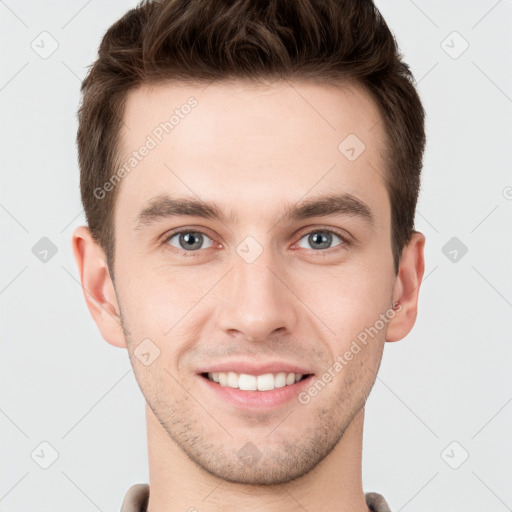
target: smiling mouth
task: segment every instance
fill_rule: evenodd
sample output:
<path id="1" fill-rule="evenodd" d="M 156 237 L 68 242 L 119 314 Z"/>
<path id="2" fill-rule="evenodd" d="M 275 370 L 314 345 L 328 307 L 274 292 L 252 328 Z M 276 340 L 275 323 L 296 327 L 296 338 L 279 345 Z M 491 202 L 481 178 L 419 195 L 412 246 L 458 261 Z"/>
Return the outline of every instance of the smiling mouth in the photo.
<path id="1" fill-rule="evenodd" d="M 289 372 L 269 373 L 258 375 L 254 375 L 232 372 L 211 372 L 207 373 L 202 373 L 201 376 L 213 382 L 217 383 L 222 387 L 226 387 L 248 391 L 268 391 L 289 386 L 307 378 L 312 374 L 304 374 Z"/>

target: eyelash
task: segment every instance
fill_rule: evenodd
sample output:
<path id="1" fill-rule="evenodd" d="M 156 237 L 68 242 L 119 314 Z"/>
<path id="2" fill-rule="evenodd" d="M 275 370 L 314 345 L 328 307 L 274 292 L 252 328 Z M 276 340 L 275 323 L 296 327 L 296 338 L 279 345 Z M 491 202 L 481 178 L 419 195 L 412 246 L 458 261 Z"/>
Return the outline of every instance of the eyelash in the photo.
<path id="1" fill-rule="evenodd" d="M 340 238 L 342 242 L 339 245 L 325 249 L 321 249 L 317 250 L 311 249 L 316 255 L 320 257 L 327 256 L 344 248 L 350 244 L 348 237 L 344 232 L 331 228 L 323 228 L 316 228 L 301 234 L 296 244 L 306 236 L 316 232 L 322 232 L 334 234 Z M 174 236 L 185 233 L 198 233 L 209 238 L 214 242 L 216 241 L 205 232 L 196 229 L 191 228 L 187 229 L 180 229 L 171 233 L 165 237 L 162 243 L 166 248 L 175 254 L 187 257 L 194 257 L 201 256 L 204 249 L 189 251 L 172 246 L 168 243 Z"/>

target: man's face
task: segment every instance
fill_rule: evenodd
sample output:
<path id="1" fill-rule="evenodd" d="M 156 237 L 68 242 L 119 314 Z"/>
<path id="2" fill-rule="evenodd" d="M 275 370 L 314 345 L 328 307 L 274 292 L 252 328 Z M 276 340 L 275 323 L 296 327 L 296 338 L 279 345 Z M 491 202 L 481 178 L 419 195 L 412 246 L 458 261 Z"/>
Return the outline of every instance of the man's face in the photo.
<path id="1" fill-rule="evenodd" d="M 130 357 L 138 383 L 155 416 L 173 441 L 204 469 L 226 480 L 248 483 L 277 483 L 291 480 L 314 468 L 336 445 L 366 399 L 376 378 L 387 328 L 377 321 L 391 308 L 394 281 L 389 200 L 383 177 L 383 131 L 376 106 L 362 90 L 281 82 L 270 85 L 243 83 L 187 86 L 174 84 L 146 87 L 129 94 L 122 133 L 124 162 L 151 138 L 148 154 L 121 180 L 115 211 L 115 276 L 117 299 Z M 191 200 L 217 207 L 222 218 L 200 216 L 196 210 L 179 210 L 154 202 L 167 196 L 172 200 Z M 301 209 L 302 215 L 286 215 L 288 211 L 325 196 L 344 196 L 344 204 L 327 201 L 328 210 Z M 159 124 L 168 120 L 177 108 L 179 121 L 166 133 Z M 379 331 L 362 344 L 360 333 L 377 324 Z M 240 373 L 242 387 L 255 385 L 268 390 L 234 390 Z M 192 108 L 183 107 L 191 96 L 197 101 Z M 308 376 L 291 385 L 298 373 Z M 330 370 L 331 380 L 321 377 Z M 365 205 L 372 218 L 362 213 Z M 352 350 L 351 361 L 343 355 Z"/>

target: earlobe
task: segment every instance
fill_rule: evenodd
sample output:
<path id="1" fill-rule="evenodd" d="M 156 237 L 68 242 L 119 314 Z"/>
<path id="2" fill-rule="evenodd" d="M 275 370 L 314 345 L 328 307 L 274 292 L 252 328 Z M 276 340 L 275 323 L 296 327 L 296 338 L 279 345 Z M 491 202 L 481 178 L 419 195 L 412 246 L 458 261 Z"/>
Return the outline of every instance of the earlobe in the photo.
<path id="1" fill-rule="evenodd" d="M 83 292 L 88 308 L 104 339 L 109 343 L 117 347 L 126 348 L 126 343 L 120 317 L 118 304 L 114 286 L 111 279 L 103 249 L 97 244 L 86 226 L 79 226 L 72 234 L 72 250 L 79 273 Z"/>
<path id="2" fill-rule="evenodd" d="M 396 278 L 395 285 L 393 292 L 393 304 L 399 303 L 397 307 L 393 309 L 394 315 L 387 328 L 386 335 L 386 341 L 397 341 L 403 339 L 412 329 L 416 320 L 417 315 L 418 299 L 421 282 L 423 278 L 425 265 L 424 260 L 424 253 L 425 237 L 422 233 L 415 231 L 412 236 L 410 241 L 403 250 L 398 274 Z"/>

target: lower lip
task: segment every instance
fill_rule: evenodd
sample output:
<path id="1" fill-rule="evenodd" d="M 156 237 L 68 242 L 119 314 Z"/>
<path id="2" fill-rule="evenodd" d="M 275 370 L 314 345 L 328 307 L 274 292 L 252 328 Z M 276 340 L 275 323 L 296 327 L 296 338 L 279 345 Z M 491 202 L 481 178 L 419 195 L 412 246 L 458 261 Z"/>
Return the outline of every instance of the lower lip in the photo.
<path id="1" fill-rule="evenodd" d="M 267 410 L 276 408 L 294 399 L 297 400 L 297 396 L 304 388 L 308 386 L 312 375 L 309 375 L 300 381 L 293 384 L 267 391 L 246 391 L 221 385 L 199 374 L 199 377 L 209 389 L 221 399 L 238 407 L 255 410 Z"/>

